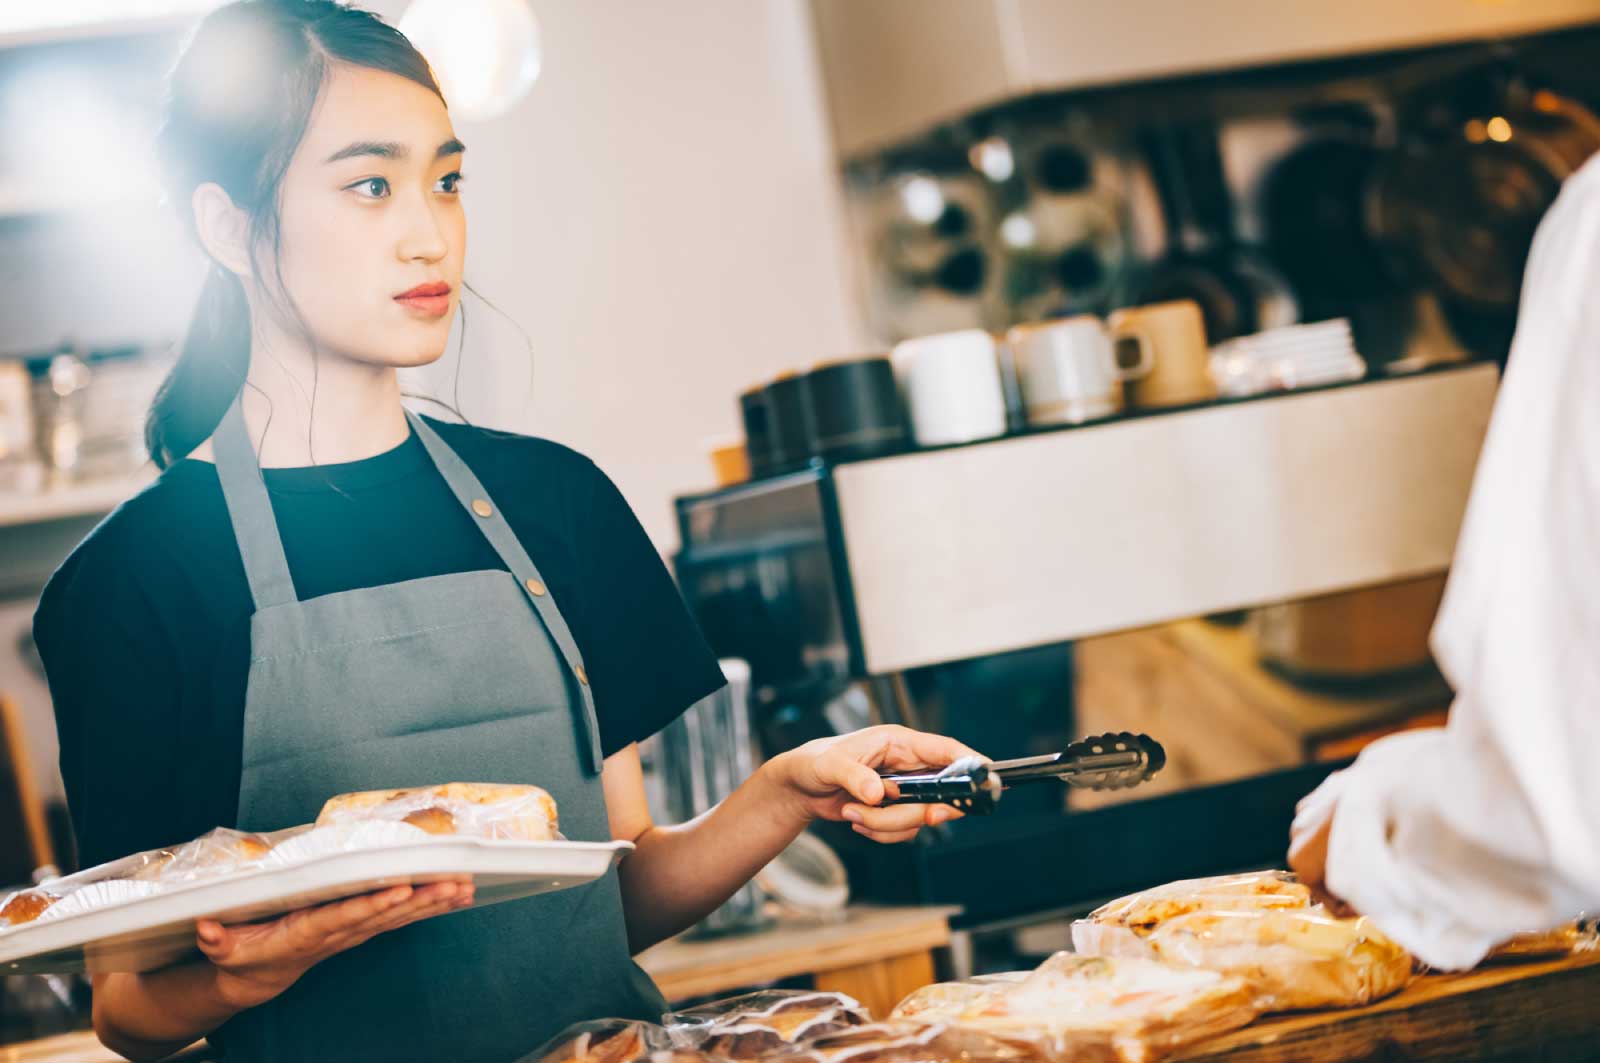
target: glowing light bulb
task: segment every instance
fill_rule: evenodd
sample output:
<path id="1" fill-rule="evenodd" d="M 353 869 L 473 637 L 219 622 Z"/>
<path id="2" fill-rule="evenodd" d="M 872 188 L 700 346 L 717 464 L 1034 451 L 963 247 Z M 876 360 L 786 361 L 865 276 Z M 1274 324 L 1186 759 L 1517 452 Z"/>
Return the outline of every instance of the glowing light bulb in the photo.
<path id="1" fill-rule="evenodd" d="M 453 115 L 470 121 L 486 120 L 502 115 L 529 92 L 542 66 L 542 44 L 538 23 L 526 0 L 415 0 L 398 22 L 398 29 L 427 57 Z"/>

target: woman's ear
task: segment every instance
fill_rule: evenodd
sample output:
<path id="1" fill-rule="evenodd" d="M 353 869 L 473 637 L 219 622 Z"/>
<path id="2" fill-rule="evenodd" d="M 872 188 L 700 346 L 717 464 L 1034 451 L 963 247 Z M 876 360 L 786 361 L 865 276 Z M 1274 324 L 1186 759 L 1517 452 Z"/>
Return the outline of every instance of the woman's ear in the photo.
<path id="1" fill-rule="evenodd" d="M 252 275 L 249 247 L 249 218 L 245 211 L 235 205 L 226 191 L 213 181 L 196 186 L 191 201 L 195 217 L 197 235 L 208 256 L 244 281 Z"/>

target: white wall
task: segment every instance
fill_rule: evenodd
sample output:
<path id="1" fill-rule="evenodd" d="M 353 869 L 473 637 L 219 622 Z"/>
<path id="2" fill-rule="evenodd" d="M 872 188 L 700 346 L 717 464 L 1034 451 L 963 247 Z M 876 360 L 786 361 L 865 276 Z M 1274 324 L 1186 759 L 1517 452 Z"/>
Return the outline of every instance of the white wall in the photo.
<path id="1" fill-rule="evenodd" d="M 738 432 L 736 392 L 785 368 L 865 349 L 846 252 L 844 223 L 804 0 L 679 0 L 658 4 L 602 0 L 531 0 L 543 33 L 546 62 L 533 92 L 506 117 L 482 124 L 457 123 L 467 145 L 468 281 L 519 323 L 534 342 L 532 390 L 526 345 L 517 332 L 471 298 L 460 406 L 472 421 L 555 438 L 588 454 L 616 480 L 661 550 L 677 545 L 670 498 L 712 482 L 703 441 Z M 428 390 L 448 396 L 455 361 L 453 353 L 429 375 Z M 404 0 L 372 5 L 388 17 L 404 9 Z"/>

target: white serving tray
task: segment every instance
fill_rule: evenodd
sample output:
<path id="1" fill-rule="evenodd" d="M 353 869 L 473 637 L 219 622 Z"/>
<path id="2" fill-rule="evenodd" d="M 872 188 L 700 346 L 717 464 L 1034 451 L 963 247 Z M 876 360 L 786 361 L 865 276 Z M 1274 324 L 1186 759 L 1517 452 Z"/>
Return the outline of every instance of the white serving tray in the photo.
<path id="1" fill-rule="evenodd" d="M 438 837 L 394 847 L 340 852 L 280 868 L 252 871 L 214 881 L 176 887 L 120 904 L 0 931 L 0 974 L 87 971 L 93 973 L 151 971 L 197 954 L 194 925 L 202 917 L 233 924 L 266 919 L 292 910 L 399 885 L 420 884 L 468 875 L 474 880 L 474 908 L 577 886 L 601 878 L 633 845 L 628 842 L 529 842 Z"/>

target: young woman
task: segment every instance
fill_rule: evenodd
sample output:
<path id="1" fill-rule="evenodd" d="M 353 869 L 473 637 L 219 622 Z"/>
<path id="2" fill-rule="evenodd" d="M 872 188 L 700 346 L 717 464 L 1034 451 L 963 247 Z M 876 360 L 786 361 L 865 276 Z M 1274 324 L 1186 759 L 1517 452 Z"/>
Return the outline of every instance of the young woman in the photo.
<path id="1" fill-rule="evenodd" d="M 458 304 L 466 235 L 460 169 L 464 152 L 427 64 L 402 36 L 372 16 L 327 0 L 243 0 L 207 17 L 174 71 L 160 147 L 172 173 L 171 192 L 212 264 L 180 361 L 150 415 L 147 440 L 163 476 L 98 527 L 50 582 L 34 625 L 58 712 L 63 771 L 84 864 L 182 841 L 219 824 L 266 831 L 309 821 L 333 793 L 460 780 L 540 784 L 557 798 L 564 833 L 577 840 L 629 839 L 638 847 L 617 872 L 589 886 L 467 912 L 469 882 L 394 889 L 246 926 L 199 925 L 200 960 L 153 973 L 96 976 L 94 1023 L 105 1044 L 135 1059 L 156 1059 L 209 1034 L 230 1060 L 438 1060 L 509 1063 L 573 1021 L 606 1016 L 657 1018 L 664 1000 L 630 955 L 706 915 L 818 817 L 851 820 L 865 836 L 891 843 L 957 814 L 949 808 L 886 807 L 879 772 L 942 765 L 972 751 L 945 738 L 885 727 L 813 743 L 772 759 L 721 807 L 687 825 L 657 828 L 648 817 L 635 744 L 720 684 L 722 677 L 651 546 L 618 492 L 588 460 L 553 443 L 420 419 L 404 411 L 395 370 L 440 358 Z"/>

